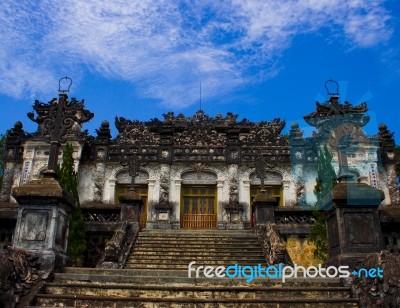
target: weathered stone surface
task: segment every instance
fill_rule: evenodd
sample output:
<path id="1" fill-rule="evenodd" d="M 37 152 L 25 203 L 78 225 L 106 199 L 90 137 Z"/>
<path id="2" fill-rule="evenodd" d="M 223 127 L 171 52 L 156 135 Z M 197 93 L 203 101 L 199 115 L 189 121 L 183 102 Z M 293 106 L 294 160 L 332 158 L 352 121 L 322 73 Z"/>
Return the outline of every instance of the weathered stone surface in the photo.
<path id="1" fill-rule="evenodd" d="M 343 181 L 335 186 L 333 193 L 333 197 L 334 209 L 328 213 L 327 218 L 328 242 L 329 257 L 328 264 L 337 265 L 345 265 L 354 266 L 369 253 L 377 252 L 383 249 L 384 245 L 378 211 L 378 207 L 383 196 L 379 190 L 362 183 L 350 183 Z"/>
<path id="2" fill-rule="evenodd" d="M 20 186 L 14 188 L 12 193 L 14 198 L 18 201 L 19 204 L 29 205 L 40 204 L 58 204 L 62 203 L 70 207 L 75 206 L 75 202 L 76 203 L 71 194 L 64 190 L 60 185 L 56 179 L 52 178 L 45 178 L 32 181 L 27 184 Z"/>
<path id="3" fill-rule="evenodd" d="M 138 229 L 135 224 L 124 221 L 121 225 L 114 233 L 114 234 L 110 240 L 106 242 L 104 251 L 96 267 L 101 268 L 122 268 L 125 263 L 132 246 L 136 238 L 138 233 Z"/>
<path id="4" fill-rule="evenodd" d="M 361 206 L 365 206 L 372 205 L 379 206 L 381 202 L 384 198 L 383 192 L 376 189 L 364 183 L 353 183 L 344 181 L 337 184 L 333 189 L 333 199 L 336 206 L 355 206 L 353 207 Z"/>
<path id="5" fill-rule="evenodd" d="M 106 269 L 66 268 L 64 273 L 56 274 L 54 283 L 46 283 L 41 294 L 36 297 L 35 305 L 50 306 L 62 305 L 68 306 L 103 307 L 139 307 L 158 308 L 169 307 L 184 308 L 199 307 L 203 308 L 222 307 L 230 308 L 281 307 L 358 307 L 358 300 L 352 297 L 349 287 L 343 287 L 338 279 L 319 278 L 312 280 L 304 278 L 290 278 L 283 284 L 280 279 L 256 278 L 248 283 L 244 277 L 233 280 L 229 278 L 207 278 L 202 275 L 196 277 L 194 272 L 189 279 L 187 267 L 190 261 L 199 261 L 196 265 L 215 264 L 227 265 L 236 262 L 247 265 L 259 263 L 265 265 L 264 260 L 257 255 L 253 257 L 251 246 L 262 256 L 261 248 L 253 232 L 247 231 L 199 231 L 195 232 L 166 230 L 162 231 L 149 230 L 140 233 L 138 241 L 127 266 L 136 269 Z M 210 249 L 215 243 L 215 250 Z"/>
<path id="6" fill-rule="evenodd" d="M 123 221 L 129 221 L 133 223 L 138 227 L 141 208 L 143 206 L 143 202 L 141 199 L 140 195 L 138 194 L 134 191 L 129 191 L 129 192 L 122 194 L 121 194 L 119 199 L 121 204 L 121 216 L 120 220 Z"/>
<path id="7" fill-rule="evenodd" d="M 370 278 L 353 276 L 350 279 L 350 284 L 355 293 L 359 297 L 361 305 L 368 307 L 400 307 L 400 256 L 398 255 L 392 254 L 387 251 L 381 251 L 381 252 L 368 255 L 359 265 L 357 269 L 364 268 L 368 269 L 373 268 L 379 268 L 384 271 L 382 277 L 378 277 L 374 279 Z"/>
<path id="8" fill-rule="evenodd" d="M 261 244 L 266 260 L 268 264 L 279 264 L 281 263 L 289 265 L 293 264 L 287 251 L 283 240 L 280 236 L 277 230 L 276 225 L 269 222 L 265 224 L 258 224 L 255 230 Z"/>
<path id="9" fill-rule="evenodd" d="M 15 307 L 14 304 L 19 302 L 19 298 L 27 294 L 34 285 L 41 281 L 41 275 L 44 273 L 39 270 L 40 266 L 38 255 L 30 254 L 25 250 L 9 247 L 5 250 L 0 252 L 0 307 L 9 308 Z"/>
<path id="10" fill-rule="evenodd" d="M 119 199 L 121 203 L 129 203 L 134 202 L 139 203 L 143 202 L 141 200 L 141 196 L 137 193 L 134 191 L 128 191 L 127 193 L 123 193 L 119 195 Z"/>
<path id="11" fill-rule="evenodd" d="M 13 240 L 13 247 L 25 249 L 29 252 L 38 254 L 41 269 L 44 273 L 42 278 L 46 278 L 53 270 L 60 270 L 66 263 L 67 238 L 69 225 L 69 215 L 76 203 L 71 194 L 65 191 L 54 178 L 43 178 L 45 179 L 36 180 L 24 185 L 15 188 L 13 194 L 20 204 L 18 211 L 18 215 L 15 234 Z"/>
<path id="12" fill-rule="evenodd" d="M 252 205 L 255 210 L 255 221 L 256 225 L 259 224 L 266 224 L 267 222 L 274 223 L 275 223 L 275 209 L 278 205 L 278 201 L 276 197 L 272 197 L 265 191 L 261 191 L 253 200 Z"/>

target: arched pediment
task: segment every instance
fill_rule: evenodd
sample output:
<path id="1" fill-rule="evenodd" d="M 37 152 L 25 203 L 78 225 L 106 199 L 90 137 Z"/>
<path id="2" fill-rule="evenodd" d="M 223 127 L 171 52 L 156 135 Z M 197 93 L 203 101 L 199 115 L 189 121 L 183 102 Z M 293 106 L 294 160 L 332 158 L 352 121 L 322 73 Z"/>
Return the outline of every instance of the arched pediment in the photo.
<path id="1" fill-rule="evenodd" d="M 202 185 L 215 185 L 217 182 L 217 176 L 214 172 L 208 171 L 203 171 L 199 172 L 193 171 L 188 171 L 183 173 L 181 177 L 182 181 L 182 184 L 186 184 L 197 185 L 195 184 Z"/>
<path id="2" fill-rule="evenodd" d="M 278 172 L 272 171 L 267 171 L 266 173 L 266 177 L 264 180 L 265 185 L 282 185 L 282 181 L 283 179 L 282 175 Z M 253 172 L 250 176 L 251 185 L 261 185 L 261 181 L 257 176 L 255 172 Z"/>
<path id="3" fill-rule="evenodd" d="M 125 169 L 116 174 L 116 179 L 118 184 L 130 184 L 131 182 L 131 177 L 128 173 L 128 170 Z M 144 171 L 140 170 L 138 175 L 135 178 L 135 184 L 143 184 L 147 185 L 148 182 L 147 181 L 149 177 L 148 173 Z"/>

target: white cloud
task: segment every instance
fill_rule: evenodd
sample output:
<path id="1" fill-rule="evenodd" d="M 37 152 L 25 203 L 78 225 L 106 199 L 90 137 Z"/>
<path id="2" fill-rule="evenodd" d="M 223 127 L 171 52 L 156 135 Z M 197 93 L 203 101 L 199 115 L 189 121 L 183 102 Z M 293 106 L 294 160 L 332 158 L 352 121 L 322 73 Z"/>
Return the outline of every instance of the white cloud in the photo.
<path id="1" fill-rule="evenodd" d="M 138 88 L 142 96 L 158 99 L 165 104 L 176 107 L 192 104 L 198 97 L 198 86 L 200 82 L 207 85 L 207 96 L 214 97 L 229 92 L 233 89 L 268 76 L 273 76 L 279 69 L 274 61 L 289 46 L 296 35 L 315 32 L 327 27 L 340 34 L 345 41 L 359 47 L 370 47 L 388 39 L 392 32 L 387 26 L 390 17 L 380 0 L 354 0 L 350 1 L 328 0 L 288 0 L 284 1 L 264 0 L 231 0 L 221 1 L 201 0 L 193 1 L 143 0 L 139 1 L 119 0 L 71 0 L 67 2 L 59 0 L 43 0 L 36 4 L 6 0 L 0 9 L 1 30 L 0 37 L 3 46 L 0 52 L 0 92 L 15 97 L 52 93 L 60 71 L 78 71 L 86 67 L 105 77 L 130 81 Z M 251 74 L 253 66 L 261 68 L 258 76 Z"/>

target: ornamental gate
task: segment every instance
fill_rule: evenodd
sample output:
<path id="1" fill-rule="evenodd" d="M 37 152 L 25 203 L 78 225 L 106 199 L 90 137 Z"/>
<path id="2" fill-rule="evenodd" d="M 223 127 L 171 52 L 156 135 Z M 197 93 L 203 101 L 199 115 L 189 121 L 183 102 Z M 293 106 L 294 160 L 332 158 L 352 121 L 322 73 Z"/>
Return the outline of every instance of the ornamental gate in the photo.
<path id="1" fill-rule="evenodd" d="M 216 186 L 183 186 L 182 190 L 181 211 L 181 228 L 188 229 L 215 229 L 217 226 L 216 199 Z"/>

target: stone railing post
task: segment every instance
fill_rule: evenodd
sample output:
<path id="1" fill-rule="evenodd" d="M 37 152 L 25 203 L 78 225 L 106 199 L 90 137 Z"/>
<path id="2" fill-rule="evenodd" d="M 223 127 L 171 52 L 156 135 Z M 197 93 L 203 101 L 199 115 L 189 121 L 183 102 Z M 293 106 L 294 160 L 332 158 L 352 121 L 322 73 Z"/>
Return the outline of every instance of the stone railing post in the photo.
<path id="1" fill-rule="evenodd" d="M 139 223 L 141 210 L 143 203 L 139 194 L 132 190 L 131 190 L 126 193 L 120 194 L 119 199 L 121 207 L 121 212 L 120 221 L 127 221 L 131 225 L 133 229 L 139 229 Z"/>
<path id="2" fill-rule="evenodd" d="M 384 249 L 384 244 L 380 224 L 378 208 L 383 198 L 382 192 L 364 183 L 349 183 L 344 179 L 333 188 L 333 209 L 328 213 L 327 220 L 328 243 L 329 257 L 328 264 L 337 266 L 346 265 L 353 267 L 370 253 L 378 252 Z"/>
<path id="3" fill-rule="evenodd" d="M 66 255 L 68 239 L 68 233 L 70 213 L 76 204 L 72 195 L 63 189 L 55 178 L 43 178 L 29 183 L 13 189 L 13 196 L 19 203 L 17 222 L 14 235 L 13 247 L 23 249 L 39 256 L 39 261 L 44 272 L 42 278 L 46 278 L 53 271 L 59 271 L 66 263 L 67 256 Z"/>
<path id="4" fill-rule="evenodd" d="M 275 207 L 278 206 L 278 201 L 276 197 L 271 197 L 266 191 L 262 191 L 253 199 L 252 206 L 254 210 L 255 220 L 255 225 L 265 224 L 268 222 L 275 223 Z"/>

